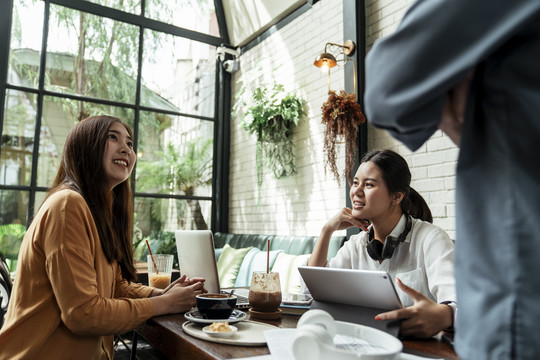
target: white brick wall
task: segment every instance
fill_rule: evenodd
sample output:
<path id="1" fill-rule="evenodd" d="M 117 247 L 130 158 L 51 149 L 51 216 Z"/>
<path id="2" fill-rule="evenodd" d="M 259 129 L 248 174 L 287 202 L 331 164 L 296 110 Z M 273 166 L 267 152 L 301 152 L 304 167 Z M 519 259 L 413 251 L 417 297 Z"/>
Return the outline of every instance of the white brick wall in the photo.
<path id="1" fill-rule="evenodd" d="M 240 71 L 234 75 L 234 80 L 238 81 L 257 66 L 264 71 L 264 79 L 269 82 L 275 81 L 284 84 L 287 90 L 296 92 L 306 100 L 307 117 L 298 126 L 294 135 L 297 175 L 277 181 L 266 168 L 258 205 L 255 165 L 255 137 L 249 135 L 239 127 L 239 119 L 232 119 L 231 128 L 230 198 L 229 209 L 229 231 L 236 233 L 256 233 L 302 235 L 318 235 L 325 222 L 345 204 L 345 190 L 335 182 L 331 176 L 325 176 L 323 168 L 323 127 L 321 123 L 321 106 L 327 97 L 328 82 L 326 74 L 321 73 L 313 64 L 315 57 L 324 50 L 326 42 L 343 43 L 342 4 L 340 0 L 324 0 L 315 4 L 312 9 L 286 26 L 240 57 Z M 341 68 L 332 70 L 331 77 L 332 89 L 343 89 L 343 72 Z M 233 95 L 240 88 L 241 84 L 233 84 Z M 344 164 L 343 149 L 340 154 L 340 162 Z"/>
<path id="2" fill-rule="evenodd" d="M 325 177 L 323 163 L 323 127 L 320 123 L 322 103 L 327 99 L 328 77 L 313 66 L 314 59 L 324 48 L 326 42 L 343 43 L 342 0 L 324 0 L 316 3 L 313 8 L 244 54 L 240 56 L 240 71 L 233 75 L 233 95 L 239 90 L 243 76 L 258 67 L 262 72 L 262 80 L 284 84 L 287 90 L 296 92 L 306 100 L 307 117 L 300 123 L 294 134 L 297 174 L 290 178 L 277 180 L 266 169 L 258 201 L 255 165 L 255 139 L 239 127 L 239 119 L 232 119 L 231 128 L 230 194 L 229 211 L 229 231 L 235 233 L 256 233 L 302 235 L 318 235 L 325 222 L 345 205 L 345 185 L 337 183 L 330 174 Z M 412 186 L 423 195 L 433 212 L 435 222 L 455 238 L 454 223 L 454 172 L 457 156 L 457 149 L 449 139 L 439 131 L 415 153 L 411 153 L 406 147 L 392 138 L 385 132 L 369 126 L 368 135 L 368 149 L 381 148 L 390 148 L 402 154 L 408 162 L 412 173 Z M 368 49 L 375 40 L 394 31 L 404 13 L 413 0 L 366 0 L 366 36 Z M 331 88 L 337 90 L 343 89 L 344 77 L 343 68 L 331 69 Z M 341 148 L 338 162 L 344 167 L 344 149 Z"/>

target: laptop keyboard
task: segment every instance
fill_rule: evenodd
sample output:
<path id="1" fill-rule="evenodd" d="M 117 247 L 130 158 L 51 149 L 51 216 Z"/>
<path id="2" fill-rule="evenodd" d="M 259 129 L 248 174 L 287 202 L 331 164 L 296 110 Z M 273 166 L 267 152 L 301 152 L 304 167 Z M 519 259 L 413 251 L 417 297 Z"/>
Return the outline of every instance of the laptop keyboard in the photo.
<path id="1" fill-rule="evenodd" d="M 237 297 L 237 307 L 240 308 L 244 308 L 249 307 L 249 301 L 247 296 L 241 295 L 237 293 L 233 294 Z M 222 290 L 221 293 L 225 294 L 229 294 L 231 292 L 229 291 Z"/>

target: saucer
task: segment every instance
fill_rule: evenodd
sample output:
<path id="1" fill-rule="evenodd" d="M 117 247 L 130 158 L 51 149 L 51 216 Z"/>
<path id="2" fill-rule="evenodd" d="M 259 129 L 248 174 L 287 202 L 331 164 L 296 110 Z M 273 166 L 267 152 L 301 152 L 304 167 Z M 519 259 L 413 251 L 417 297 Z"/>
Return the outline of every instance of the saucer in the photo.
<path id="1" fill-rule="evenodd" d="M 227 319 L 205 319 L 199 314 L 198 310 L 193 310 L 184 314 L 184 317 L 188 320 L 195 323 L 206 324 L 210 324 L 216 322 L 223 322 L 227 321 L 231 324 L 237 323 L 246 319 L 248 314 L 239 310 L 233 310 L 231 316 Z"/>
<path id="2" fill-rule="evenodd" d="M 256 311 L 250 308 L 249 310 L 250 318 L 256 319 L 267 320 L 273 320 L 281 318 L 282 312 L 282 311 L 279 307 L 277 311 L 269 312 L 264 312 Z"/>

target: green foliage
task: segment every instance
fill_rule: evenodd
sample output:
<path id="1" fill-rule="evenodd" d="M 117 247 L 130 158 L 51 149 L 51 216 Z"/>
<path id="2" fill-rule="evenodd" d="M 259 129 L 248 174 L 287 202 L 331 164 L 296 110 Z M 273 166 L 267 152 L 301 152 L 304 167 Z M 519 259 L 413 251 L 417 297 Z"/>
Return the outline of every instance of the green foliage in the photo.
<path id="1" fill-rule="evenodd" d="M 77 53 L 71 54 L 47 53 L 48 68 L 56 62 L 58 67 L 63 68 L 66 58 L 73 63 L 73 68 L 64 70 L 71 71 L 68 81 L 58 79 L 61 75 L 49 71 L 45 73 L 45 85 L 48 90 L 64 93 L 76 93 L 81 95 L 133 104 L 135 100 L 137 68 L 137 58 L 136 53 L 139 46 L 139 27 L 121 22 L 109 20 L 63 6 L 53 7 L 50 25 L 68 33 L 77 34 Z M 75 119 L 81 120 L 92 115 L 105 113 L 128 120 L 134 117 L 131 110 L 118 108 L 113 106 L 56 97 L 50 97 Z M 17 59 L 16 51 L 12 51 L 10 58 L 11 64 L 23 78 L 37 86 L 39 78 L 39 67 L 32 65 L 27 65 Z M 156 32 L 146 31 L 145 36 L 145 51 L 151 54 L 164 45 L 160 36 Z M 132 13 L 140 13 L 140 1 L 128 2 L 121 0 L 110 0 L 105 4 L 110 7 L 123 9 Z M 13 34 L 15 44 L 21 44 L 22 34 L 17 7 L 15 7 L 15 28 Z M 172 16 L 172 11 L 167 1 L 155 0 L 154 3 L 161 7 L 161 15 Z M 147 56 L 148 61 L 153 61 L 151 56 Z"/>
<path id="2" fill-rule="evenodd" d="M 263 86 L 255 88 L 251 97 L 240 98 L 233 109 L 233 113 L 236 117 L 242 111 L 241 127 L 248 132 L 257 136 L 256 162 L 257 166 L 257 177 L 259 188 L 262 183 L 262 163 L 265 158 L 267 166 L 278 179 L 297 174 L 294 162 L 294 147 L 292 136 L 295 128 L 305 114 L 303 107 L 304 101 L 292 93 L 287 93 L 283 85 L 275 83 L 271 88 Z M 241 93 L 247 90 L 242 88 Z"/>
<path id="3" fill-rule="evenodd" d="M 26 228 L 22 225 L 18 224 L 5 224 L 0 226 L 0 252 L 6 259 L 9 266 L 9 271 L 14 272 L 16 267 L 17 259 L 19 250 L 24 236 L 26 232 Z"/>
<path id="4" fill-rule="evenodd" d="M 213 139 L 197 138 L 185 144 L 186 151 L 181 155 L 174 144 L 168 143 L 165 151 L 159 150 L 155 152 L 155 161 L 142 161 L 138 164 L 137 173 L 137 190 L 142 192 L 154 189 L 159 189 L 166 185 L 168 190 L 180 191 L 187 195 L 193 195 L 197 187 L 210 185 L 212 180 L 212 161 Z"/>
<path id="5" fill-rule="evenodd" d="M 352 185 L 352 178 L 351 174 L 354 164 L 357 151 L 358 151 L 356 141 L 359 126 L 366 121 L 354 93 L 347 93 L 342 89 L 339 94 L 334 91 L 330 91 L 328 99 L 322 104 L 322 119 L 321 123 L 325 125 L 324 144 L 323 150 L 326 156 L 324 164 L 325 174 L 328 167 L 334 175 L 338 183 L 340 182 L 340 175 L 336 164 L 337 156 L 337 145 L 343 138 L 345 141 L 347 152 L 345 157 L 346 161 L 344 176 Z"/>
<path id="6" fill-rule="evenodd" d="M 134 258 L 142 261 L 146 261 L 149 254 L 148 247 L 145 241 L 148 241 L 153 254 L 174 254 L 174 260 L 173 267 L 178 269 L 178 262 L 175 235 L 173 232 L 157 231 L 150 234 L 150 235 L 140 239 L 134 243 Z"/>
<path id="7" fill-rule="evenodd" d="M 165 151 L 159 150 L 155 152 L 155 161 L 141 161 L 137 166 L 137 177 L 136 181 L 137 191 L 146 192 L 151 191 L 182 193 L 189 196 L 194 195 L 197 188 L 211 185 L 212 181 L 213 149 L 213 139 L 197 138 L 183 145 L 184 149 L 182 155 L 173 143 L 167 144 Z M 188 204 L 192 211 L 195 228 L 207 230 L 208 226 L 201 212 L 198 200 L 187 200 Z M 157 206 L 152 206 L 152 216 L 158 219 L 161 215 L 161 209 Z M 182 209 L 178 209 L 182 214 Z"/>

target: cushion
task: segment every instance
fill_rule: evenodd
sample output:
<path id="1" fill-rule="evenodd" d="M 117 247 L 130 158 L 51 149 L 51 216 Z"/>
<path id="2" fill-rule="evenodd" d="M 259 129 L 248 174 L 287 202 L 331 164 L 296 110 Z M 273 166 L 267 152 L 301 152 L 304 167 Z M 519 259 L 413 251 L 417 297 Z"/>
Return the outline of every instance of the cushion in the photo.
<path id="1" fill-rule="evenodd" d="M 253 248 L 251 247 L 236 249 L 226 244 L 223 248 L 223 250 L 219 258 L 217 263 L 219 280 L 220 282 L 220 287 L 225 288 L 230 287 L 234 287 L 236 278 L 241 264 L 246 254 Z"/>
<path id="2" fill-rule="evenodd" d="M 280 253 L 275 261 L 274 265 L 272 268 L 272 272 L 278 272 L 280 275 L 280 282 L 282 291 L 282 295 L 286 293 L 301 293 L 301 277 L 298 271 L 298 266 L 305 265 L 311 255 L 310 254 L 300 255 L 293 255 L 284 253 Z"/>
<path id="3" fill-rule="evenodd" d="M 238 272 L 235 284 L 235 287 L 241 287 L 250 286 L 251 282 L 252 273 L 256 271 L 262 271 L 266 272 L 267 262 L 267 251 L 262 251 L 257 248 L 252 248 L 246 255 Z M 269 254 L 269 267 L 271 270 L 277 257 L 283 250 L 272 250 Z"/>
<path id="4" fill-rule="evenodd" d="M 216 261 L 216 262 L 218 261 L 221 254 L 223 250 L 223 248 L 218 248 L 214 249 L 214 250 Z"/>

